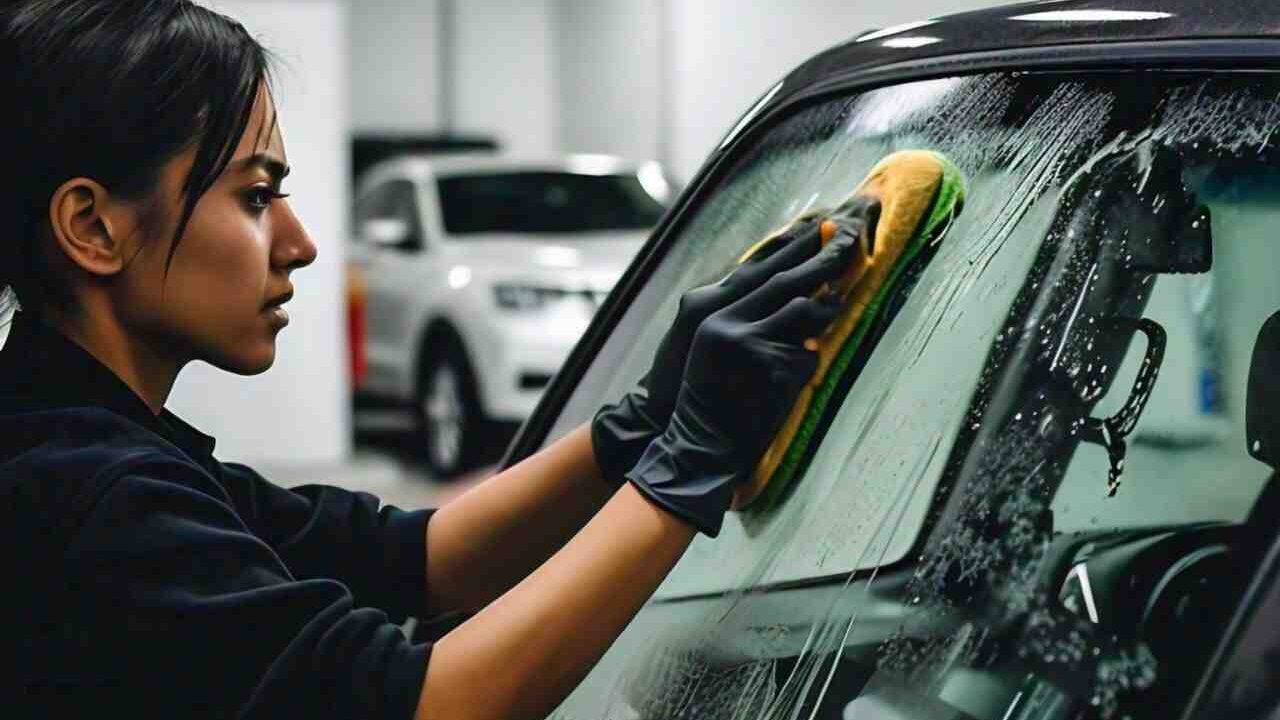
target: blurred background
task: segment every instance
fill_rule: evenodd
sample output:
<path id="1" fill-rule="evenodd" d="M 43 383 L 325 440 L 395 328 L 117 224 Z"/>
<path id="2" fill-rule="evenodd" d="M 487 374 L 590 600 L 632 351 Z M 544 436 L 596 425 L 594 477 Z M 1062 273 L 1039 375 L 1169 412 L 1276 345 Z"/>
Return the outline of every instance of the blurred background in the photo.
<path id="1" fill-rule="evenodd" d="M 275 88 L 292 173 L 284 188 L 320 249 L 318 262 L 296 275 L 291 326 L 281 335 L 275 367 L 263 375 L 240 379 L 199 363 L 186 368 L 168 407 L 219 439 L 218 458 L 250 463 L 283 486 L 320 481 L 377 493 L 391 504 L 413 507 L 443 503 L 492 471 L 501 454 L 605 296 L 672 201 L 721 138 L 759 97 L 804 59 L 866 31 L 1004 3 L 987 0 L 901 0 L 886 3 L 812 0 L 201 0 L 240 21 L 280 57 Z"/>

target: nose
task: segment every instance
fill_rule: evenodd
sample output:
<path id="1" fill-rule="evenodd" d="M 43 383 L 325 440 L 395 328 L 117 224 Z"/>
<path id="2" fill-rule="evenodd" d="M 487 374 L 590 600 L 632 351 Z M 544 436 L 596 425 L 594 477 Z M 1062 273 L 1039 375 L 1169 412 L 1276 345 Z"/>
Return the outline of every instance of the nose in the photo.
<path id="1" fill-rule="evenodd" d="M 287 201 L 281 200 L 274 205 L 279 209 L 279 222 L 274 232 L 271 254 L 271 261 L 274 268 L 290 271 L 310 265 L 315 261 L 318 252 L 315 244 Z"/>

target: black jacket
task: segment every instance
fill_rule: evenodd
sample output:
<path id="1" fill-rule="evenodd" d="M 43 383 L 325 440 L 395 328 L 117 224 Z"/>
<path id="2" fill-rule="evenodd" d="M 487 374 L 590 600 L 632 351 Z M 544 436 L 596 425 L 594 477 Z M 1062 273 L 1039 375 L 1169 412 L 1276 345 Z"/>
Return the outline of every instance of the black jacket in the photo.
<path id="1" fill-rule="evenodd" d="M 126 384 L 75 342 L 18 314 L 0 356 L 0 570 L 5 580 L 0 596 L 5 674 L 0 714 L 6 717 L 327 718 L 412 718 L 424 675 L 430 646 L 410 643 L 395 623 L 422 613 L 425 589 L 425 530 L 430 512 L 381 507 L 372 495 L 316 485 L 283 490 L 246 466 L 213 459 L 214 442 L 166 410 L 157 417 Z"/>

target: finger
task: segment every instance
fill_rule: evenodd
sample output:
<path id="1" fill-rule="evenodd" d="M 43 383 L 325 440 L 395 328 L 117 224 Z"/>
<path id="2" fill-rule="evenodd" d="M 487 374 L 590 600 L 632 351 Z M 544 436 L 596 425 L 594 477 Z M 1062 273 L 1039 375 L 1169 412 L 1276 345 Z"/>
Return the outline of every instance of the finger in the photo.
<path id="1" fill-rule="evenodd" d="M 833 212 L 832 217 L 838 221 L 856 235 L 863 236 L 868 256 L 874 253 L 876 234 L 882 209 L 881 201 L 869 195 L 860 194 L 854 196 L 841 205 Z"/>
<path id="2" fill-rule="evenodd" d="M 763 258 L 748 260 L 726 279 L 726 284 L 734 293 L 733 301 L 758 288 L 774 275 L 797 266 L 816 255 L 823 247 L 821 224 L 817 219 L 803 221 L 772 242 L 779 248 Z"/>
<path id="3" fill-rule="evenodd" d="M 782 346 L 783 359 L 777 367 L 771 378 L 772 389 L 781 394 L 784 401 L 782 405 L 789 409 L 793 404 L 800 390 L 814 377 L 819 365 L 819 357 L 817 353 L 793 346 Z M 779 423 L 785 420 L 785 412 L 780 418 Z M 776 435 L 776 427 L 770 435 Z"/>
<path id="4" fill-rule="evenodd" d="M 779 311 L 757 323 L 758 331 L 768 339 L 792 345 L 801 345 L 808 339 L 817 337 L 823 334 L 839 315 L 840 303 L 824 300 L 816 300 L 805 297 L 792 299 Z"/>
<path id="5" fill-rule="evenodd" d="M 749 321 L 763 319 L 775 313 L 793 299 L 811 295 L 825 283 L 836 279 L 845 271 L 853 260 L 858 239 L 851 235 L 841 232 L 827 247 L 800 265 L 775 275 L 758 288 L 728 307 L 725 311 L 736 318 Z"/>

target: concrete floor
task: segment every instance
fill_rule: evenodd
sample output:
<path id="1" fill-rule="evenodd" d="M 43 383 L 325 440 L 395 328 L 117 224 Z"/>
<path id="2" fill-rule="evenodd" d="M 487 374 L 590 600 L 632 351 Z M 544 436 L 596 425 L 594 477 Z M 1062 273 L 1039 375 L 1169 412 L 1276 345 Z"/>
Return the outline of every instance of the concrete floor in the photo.
<path id="1" fill-rule="evenodd" d="M 320 483 L 371 493 L 382 499 L 384 503 L 405 509 L 438 507 L 491 474 L 496 469 L 492 465 L 481 468 L 461 478 L 443 481 L 432 476 L 417 456 L 411 420 L 407 414 L 392 410 L 358 411 L 355 420 L 355 451 L 350 463 L 334 466 L 311 466 L 255 464 L 254 468 L 277 484 L 287 487 L 303 484 Z M 491 449 L 490 455 L 499 458 L 504 447 Z"/>

